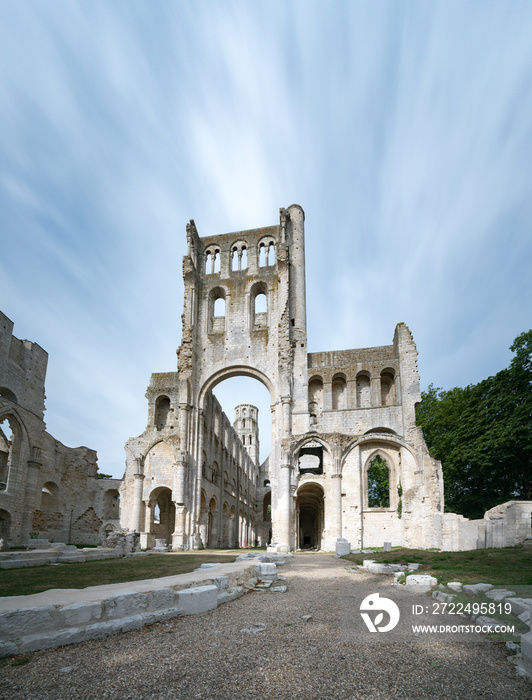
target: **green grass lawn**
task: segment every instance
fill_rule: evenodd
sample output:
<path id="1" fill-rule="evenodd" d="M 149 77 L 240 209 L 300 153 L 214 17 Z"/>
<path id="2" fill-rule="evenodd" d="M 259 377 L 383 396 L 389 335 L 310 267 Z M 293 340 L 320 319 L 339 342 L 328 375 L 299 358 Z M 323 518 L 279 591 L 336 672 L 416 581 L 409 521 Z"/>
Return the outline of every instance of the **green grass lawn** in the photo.
<path id="1" fill-rule="evenodd" d="M 388 553 L 381 552 L 348 555 L 343 558 L 359 564 L 365 559 L 371 559 L 385 563 L 420 563 L 419 573 L 432 574 L 442 583 L 453 581 L 459 581 L 466 584 L 484 582 L 500 586 L 532 586 L 532 549 L 518 546 L 501 549 L 487 549 L 459 552 L 445 552 L 397 548 Z"/>
<path id="2" fill-rule="evenodd" d="M 91 586 L 162 577 L 191 572 L 203 563 L 214 562 L 232 563 L 241 550 L 225 554 L 204 553 L 200 554 L 152 554 L 145 556 L 107 560 L 92 561 L 80 563 L 71 563 L 14 569 L 0 570 L 0 596 L 28 595 L 55 588 L 84 588 Z"/>

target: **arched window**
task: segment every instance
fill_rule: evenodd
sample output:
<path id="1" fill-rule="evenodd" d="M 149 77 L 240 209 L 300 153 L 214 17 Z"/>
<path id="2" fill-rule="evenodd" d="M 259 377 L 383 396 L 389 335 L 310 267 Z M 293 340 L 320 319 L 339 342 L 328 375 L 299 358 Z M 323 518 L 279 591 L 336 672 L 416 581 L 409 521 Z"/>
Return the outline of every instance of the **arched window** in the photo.
<path id="1" fill-rule="evenodd" d="M 309 382 L 308 390 L 309 408 L 309 412 L 311 420 L 311 424 L 314 424 L 318 419 L 321 414 L 323 407 L 323 380 L 319 377 L 313 377 Z"/>
<path id="2" fill-rule="evenodd" d="M 344 410 L 347 408 L 346 403 L 346 378 L 340 375 L 338 375 L 333 378 L 332 385 L 332 406 L 333 410 Z"/>
<path id="3" fill-rule="evenodd" d="M 273 266 L 275 263 L 275 243 L 273 238 L 268 237 L 261 239 L 258 245 L 259 257 L 259 267 Z"/>
<path id="4" fill-rule="evenodd" d="M 232 261 L 231 267 L 232 271 L 238 271 L 247 269 L 248 264 L 247 247 L 247 243 L 241 241 L 234 244 L 231 249 Z"/>
<path id="5" fill-rule="evenodd" d="M 390 508 L 390 475 L 387 462 L 381 456 L 376 456 L 371 462 L 367 472 L 367 499 L 369 508 Z"/>
<path id="6" fill-rule="evenodd" d="M 219 248 L 211 247 L 205 251 L 205 274 L 215 274 L 220 272 L 220 252 Z"/>
<path id="7" fill-rule="evenodd" d="M 266 329 L 268 322 L 268 314 L 267 285 L 263 282 L 258 282 L 251 287 L 250 297 L 251 307 L 250 311 L 251 315 L 251 328 L 257 330 Z"/>
<path id="8" fill-rule="evenodd" d="M 381 404 L 384 406 L 396 404 L 395 379 L 393 370 L 383 370 L 380 377 L 381 381 Z"/>
<path id="9" fill-rule="evenodd" d="M 171 410 L 170 401 L 167 396 L 159 396 L 156 402 L 155 423 L 158 430 L 161 430 L 166 427 L 169 427 L 169 423 L 171 418 Z"/>
<path id="10" fill-rule="evenodd" d="M 366 408 L 371 406 L 371 402 L 370 379 L 369 374 L 365 372 L 362 372 L 357 375 L 356 384 L 357 408 Z"/>
<path id="11" fill-rule="evenodd" d="M 209 310 L 210 322 L 209 332 L 214 333 L 222 333 L 225 329 L 226 297 L 226 293 L 224 287 L 214 287 L 209 294 Z"/>

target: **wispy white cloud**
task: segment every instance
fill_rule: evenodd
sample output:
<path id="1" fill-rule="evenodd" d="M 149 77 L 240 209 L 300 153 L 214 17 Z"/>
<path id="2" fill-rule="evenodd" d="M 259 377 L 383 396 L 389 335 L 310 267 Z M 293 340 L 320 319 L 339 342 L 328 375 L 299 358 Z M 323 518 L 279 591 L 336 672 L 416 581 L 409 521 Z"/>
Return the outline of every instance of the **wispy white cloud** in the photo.
<path id="1" fill-rule="evenodd" d="M 0 8 L 0 214 L 1 220 L 0 307 L 15 323 L 15 333 L 38 342 L 50 352 L 47 423 L 54 436 L 69 444 L 84 443 L 99 450 L 101 470 L 121 474 L 124 439 L 143 430 L 146 410 L 143 394 L 151 372 L 175 369 L 182 301 L 181 260 L 185 250 L 184 225 L 194 217 L 202 236 L 276 223 L 279 208 L 298 201 L 306 210 L 309 349 L 314 350 L 389 344 L 397 321 L 408 322 L 419 345 L 422 381 L 448 386 L 476 381 L 507 364 L 512 337 L 531 325 L 531 220 L 532 10 L 529 3 L 321 2 L 92 2 L 45 3 L 3 3 Z"/>

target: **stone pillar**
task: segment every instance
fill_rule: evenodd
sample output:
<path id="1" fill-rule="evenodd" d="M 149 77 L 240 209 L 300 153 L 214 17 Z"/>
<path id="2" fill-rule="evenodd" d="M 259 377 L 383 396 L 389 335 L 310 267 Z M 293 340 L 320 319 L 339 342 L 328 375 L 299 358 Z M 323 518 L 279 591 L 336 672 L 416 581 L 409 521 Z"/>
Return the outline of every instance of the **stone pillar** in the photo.
<path id="1" fill-rule="evenodd" d="M 204 412 L 201 408 L 198 412 L 198 446 L 197 453 L 196 476 L 196 489 L 194 505 L 194 510 L 191 515 L 194 531 L 192 546 L 195 550 L 201 547 L 200 518 L 201 490 L 202 470 L 203 450 L 204 434 L 205 430 L 204 421 Z"/>
<path id="2" fill-rule="evenodd" d="M 186 507 L 174 500 L 175 510 L 175 528 L 172 537 L 172 547 L 173 551 L 181 551 L 185 549 L 185 531 L 186 511 Z"/>
<path id="3" fill-rule="evenodd" d="M 207 546 L 208 538 L 208 507 L 204 506 L 200 508 L 199 528 L 199 532 L 200 542 L 198 543 L 200 548 L 203 548 Z"/>
<path id="4" fill-rule="evenodd" d="M 174 467 L 173 482 L 173 500 L 180 505 L 185 505 L 186 481 L 186 475 L 188 463 L 188 456 L 186 452 L 181 452 L 179 459 Z"/>
<path id="5" fill-rule="evenodd" d="M 25 506 L 24 511 L 24 519 L 20 544 L 25 545 L 29 539 L 32 530 L 33 518 L 33 512 L 38 506 L 37 499 L 38 493 L 37 489 L 41 464 L 31 460 L 27 462 L 27 472 L 25 488 L 24 502 Z M 10 539 L 13 537 L 10 532 Z"/>
<path id="6" fill-rule="evenodd" d="M 136 473 L 134 476 L 134 481 L 133 502 L 131 522 L 131 529 L 139 533 L 141 532 L 142 499 L 143 483 L 145 476 L 141 473 Z"/>
<path id="7" fill-rule="evenodd" d="M 339 473 L 331 475 L 331 508 L 329 528 L 333 542 L 334 543 L 338 538 L 342 538 L 342 475 Z"/>
<path id="8" fill-rule="evenodd" d="M 380 376 L 372 376 L 370 383 L 370 405 L 373 407 L 380 406 L 382 402 L 381 397 L 381 381 Z"/>
<path id="9" fill-rule="evenodd" d="M 286 552 L 290 551 L 291 529 L 291 489 L 290 491 L 292 466 L 285 457 L 287 463 L 281 465 L 280 474 L 279 516 L 278 521 L 279 532 L 278 533 L 279 540 L 278 545 L 278 550 L 282 552 Z"/>
<path id="10" fill-rule="evenodd" d="M 235 515 L 234 513 L 229 516 L 229 548 L 234 548 L 235 546 Z"/>

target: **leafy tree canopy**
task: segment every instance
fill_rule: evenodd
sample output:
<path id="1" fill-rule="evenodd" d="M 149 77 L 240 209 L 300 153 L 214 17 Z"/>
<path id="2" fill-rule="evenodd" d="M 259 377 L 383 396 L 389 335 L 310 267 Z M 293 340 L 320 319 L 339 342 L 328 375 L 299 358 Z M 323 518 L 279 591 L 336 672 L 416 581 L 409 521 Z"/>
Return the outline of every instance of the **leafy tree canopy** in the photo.
<path id="1" fill-rule="evenodd" d="M 459 513 L 470 518 L 482 518 L 485 511 L 508 500 L 532 500 L 532 329 L 516 338 L 510 349 L 515 353 L 509 367 L 475 385 L 445 390 L 429 386 L 416 410 L 417 421 L 423 431 L 431 456 L 441 460 L 444 478 L 446 510 Z"/>

